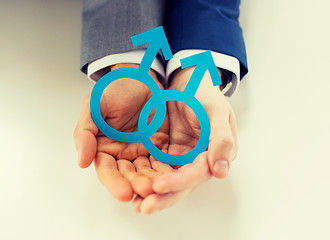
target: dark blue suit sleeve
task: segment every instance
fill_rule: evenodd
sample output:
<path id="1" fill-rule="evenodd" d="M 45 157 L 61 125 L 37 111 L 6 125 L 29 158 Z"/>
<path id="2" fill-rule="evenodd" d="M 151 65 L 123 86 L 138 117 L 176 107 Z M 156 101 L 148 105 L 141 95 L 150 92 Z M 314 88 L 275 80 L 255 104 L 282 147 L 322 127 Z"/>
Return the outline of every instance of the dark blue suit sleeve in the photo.
<path id="1" fill-rule="evenodd" d="M 248 70 L 247 66 L 246 51 L 241 29 L 238 21 L 240 0 L 168 0 L 167 3 L 164 28 L 173 53 L 177 52 L 184 49 L 207 49 L 235 57 L 240 61 L 240 75 L 242 79 Z"/>

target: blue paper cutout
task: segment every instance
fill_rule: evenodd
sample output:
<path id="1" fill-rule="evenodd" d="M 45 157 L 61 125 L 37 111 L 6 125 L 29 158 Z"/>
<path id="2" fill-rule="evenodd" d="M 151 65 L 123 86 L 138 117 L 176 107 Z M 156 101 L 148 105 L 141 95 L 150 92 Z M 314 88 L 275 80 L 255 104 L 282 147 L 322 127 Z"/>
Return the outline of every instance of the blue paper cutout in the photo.
<path id="1" fill-rule="evenodd" d="M 160 48 L 165 59 L 168 60 L 173 57 L 163 27 L 158 27 L 131 37 L 134 47 L 150 42 L 138 69 L 132 68 L 121 68 L 110 72 L 99 79 L 92 90 L 90 104 L 92 117 L 99 130 L 108 137 L 116 141 L 125 142 L 141 142 L 149 153 L 156 159 L 164 163 L 177 166 L 184 165 L 193 162 L 198 155 L 207 149 L 209 141 L 210 131 L 210 123 L 206 112 L 202 105 L 194 96 L 206 71 L 210 73 L 214 86 L 222 84 L 218 70 L 214 63 L 210 50 L 192 56 L 181 60 L 181 65 L 183 69 L 191 66 L 196 66 L 194 71 L 184 91 L 174 90 L 161 90 L 148 72 Z M 105 88 L 113 82 L 122 78 L 134 79 L 143 83 L 150 89 L 152 96 L 145 105 L 141 111 L 138 122 L 138 132 L 122 132 L 113 128 L 106 123 L 101 114 L 100 107 L 101 96 Z M 200 126 L 200 134 L 199 139 L 195 147 L 190 151 L 182 155 L 173 155 L 167 154 L 158 149 L 149 138 L 160 128 L 166 116 L 166 101 L 181 101 L 192 109 L 198 119 Z M 156 109 L 155 114 L 151 122 L 147 125 L 149 115 L 154 108 Z"/>

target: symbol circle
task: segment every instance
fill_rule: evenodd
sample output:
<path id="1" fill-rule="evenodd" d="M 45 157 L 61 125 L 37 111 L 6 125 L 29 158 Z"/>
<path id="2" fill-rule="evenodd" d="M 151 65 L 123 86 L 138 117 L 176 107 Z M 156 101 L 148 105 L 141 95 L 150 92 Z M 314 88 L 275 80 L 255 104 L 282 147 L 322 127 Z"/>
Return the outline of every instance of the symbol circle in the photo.
<path id="1" fill-rule="evenodd" d="M 154 118 L 149 125 L 139 125 L 138 131 L 134 132 L 122 132 L 117 130 L 113 128 L 107 124 L 102 116 L 100 107 L 101 99 L 103 92 L 108 85 L 115 81 L 123 78 L 127 78 L 139 81 L 145 84 L 150 90 L 153 96 L 161 95 L 161 91 L 159 87 L 153 78 L 146 72 L 133 68 L 121 68 L 110 72 L 103 76 L 95 85 L 92 91 L 91 96 L 90 102 L 91 112 L 92 117 L 99 130 L 108 137 L 116 141 L 125 142 L 141 142 L 141 139 L 148 133 L 151 135 L 149 137 L 157 131 L 162 124 L 166 116 L 166 106 L 165 102 L 161 105 L 157 106 Z"/>
<path id="2" fill-rule="evenodd" d="M 199 154 L 207 149 L 208 145 L 208 141 L 210 134 L 210 125 L 208 117 L 206 112 L 201 103 L 193 96 L 189 95 L 184 92 L 176 90 L 163 90 L 158 94 L 152 96 L 142 109 L 138 123 L 139 129 L 147 124 L 149 114 L 153 109 L 163 105 L 166 101 L 178 101 L 182 102 L 192 109 L 196 116 L 199 122 L 200 126 L 200 134 L 199 139 L 196 145 L 193 149 L 186 153 L 181 155 L 172 155 L 164 153 L 153 144 L 150 138 L 150 132 L 142 135 L 140 140 L 149 153 L 156 159 L 164 163 L 176 166 L 184 165 L 192 162 Z M 152 121 L 160 121 L 160 115 L 155 115 Z"/>

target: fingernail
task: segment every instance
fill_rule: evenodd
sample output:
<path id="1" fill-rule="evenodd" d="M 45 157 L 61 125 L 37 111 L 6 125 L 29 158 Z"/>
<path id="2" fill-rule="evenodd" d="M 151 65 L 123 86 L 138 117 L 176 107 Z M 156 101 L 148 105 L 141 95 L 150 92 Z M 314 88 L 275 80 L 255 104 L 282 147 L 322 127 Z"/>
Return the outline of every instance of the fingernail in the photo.
<path id="1" fill-rule="evenodd" d="M 229 167 L 228 161 L 224 160 L 217 160 L 214 165 L 214 169 L 213 167 L 214 172 L 218 175 L 217 176 L 222 178 L 227 176 L 228 175 Z"/>

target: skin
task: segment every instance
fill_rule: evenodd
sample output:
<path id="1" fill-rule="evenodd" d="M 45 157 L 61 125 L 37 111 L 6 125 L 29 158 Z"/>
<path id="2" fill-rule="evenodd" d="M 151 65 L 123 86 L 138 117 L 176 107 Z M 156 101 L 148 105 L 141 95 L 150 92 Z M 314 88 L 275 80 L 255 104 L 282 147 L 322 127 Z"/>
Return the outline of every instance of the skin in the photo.
<path id="1" fill-rule="evenodd" d="M 74 137 L 79 158 L 79 165 L 83 168 L 87 167 L 94 161 L 95 168 L 100 180 L 114 197 L 121 201 L 132 201 L 132 207 L 134 211 L 149 214 L 170 207 L 184 198 L 195 188 L 212 177 L 223 178 L 228 175 L 230 162 L 235 159 L 237 151 L 236 122 L 234 112 L 218 87 L 213 87 L 210 75 L 206 73 L 195 95 L 204 107 L 210 119 L 211 129 L 209 148 L 206 152 L 200 154 L 192 163 L 178 168 L 160 162 L 151 157 L 141 143 L 124 143 L 111 140 L 99 132 L 91 117 L 89 105 L 90 95 L 85 98 L 83 105 L 81 115 L 74 133 Z M 104 91 L 101 102 L 101 111 L 104 118 L 109 125 L 118 130 L 128 132 L 137 131 L 137 123 L 140 111 L 151 96 L 150 92 L 146 86 L 140 82 L 128 79 L 122 79 L 113 83 Z M 198 120 L 190 108 L 180 102 L 170 101 L 168 105 L 168 115 L 160 129 L 150 138 L 160 150 L 170 154 L 182 154 L 192 149 L 198 140 L 200 130 Z M 177 70 L 172 79 L 170 89 L 183 90 L 189 80 L 195 67 Z M 139 67 L 134 64 L 119 64 L 111 67 L 111 71 L 123 67 Z M 156 73 L 150 70 L 150 74 L 162 89 L 157 79 Z M 149 117 L 149 122 L 152 118 L 153 113 Z"/>

